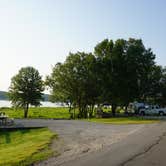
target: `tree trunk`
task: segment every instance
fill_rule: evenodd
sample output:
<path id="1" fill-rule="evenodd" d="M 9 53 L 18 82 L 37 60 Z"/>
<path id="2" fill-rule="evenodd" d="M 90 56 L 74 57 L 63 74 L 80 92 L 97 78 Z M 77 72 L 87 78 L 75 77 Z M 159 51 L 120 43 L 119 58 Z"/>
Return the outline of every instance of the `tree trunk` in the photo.
<path id="1" fill-rule="evenodd" d="M 127 110 L 128 108 L 128 104 L 126 104 L 125 107 L 125 114 L 129 113 L 128 112 Z"/>
<path id="2" fill-rule="evenodd" d="M 82 117 L 86 119 L 87 117 L 87 112 L 88 114 L 87 107 L 88 106 L 83 106 L 84 117 Z"/>
<path id="3" fill-rule="evenodd" d="M 116 104 L 112 104 L 112 116 L 115 116 L 116 114 L 116 109 L 117 105 Z"/>
<path id="4" fill-rule="evenodd" d="M 81 106 L 78 106 L 79 114 L 78 113 L 78 118 L 82 118 L 83 115 Z"/>
<path id="5" fill-rule="evenodd" d="M 72 106 L 71 102 L 69 105 L 68 103 L 69 109 L 70 119 L 73 119 Z"/>
<path id="6" fill-rule="evenodd" d="M 91 105 L 90 108 L 89 118 L 92 118 L 94 109 L 94 105 Z"/>
<path id="7" fill-rule="evenodd" d="M 28 114 L 29 104 L 25 104 L 27 105 L 24 107 L 24 118 L 27 118 L 28 116 Z"/>
<path id="8" fill-rule="evenodd" d="M 70 103 L 69 105 L 69 113 L 71 113 L 72 108 Z"/>
<path id="9" fill-rule="evenodd" d="M 75 118 L 75 108 L 74 106 L 73 115 L 74 120 Z"/>

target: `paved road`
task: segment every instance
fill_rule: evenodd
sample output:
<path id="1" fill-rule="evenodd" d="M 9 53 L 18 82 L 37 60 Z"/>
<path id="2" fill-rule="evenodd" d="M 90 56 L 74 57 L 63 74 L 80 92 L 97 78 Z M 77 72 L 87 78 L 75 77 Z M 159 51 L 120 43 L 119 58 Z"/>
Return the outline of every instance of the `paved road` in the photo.
<path id="1" fill-rule="evenodd" d="M 156 124 L 146 125 L 109 125 L 99 124 L 81 121 L 47 120 L 18 120 L 17 123 L 26 126 L 33 125 L 31 126 L 39 125 L 43 126 L 44 125 L 49 127 L 52 131 L 56 131 L 60 137 L 59 142 L 54 144 L 53 148 L 57 149 L 61 151 L 61 156 L 51 158 L 46 161 L 36 164 L 41 166 L 45 165 L 52 166 L 86 166 L 142 166 L 161 165 L 165 166 L 165 160 L 164 155 L 166 152 L 166 148 L 164 148 L 166 144 L 166 122 Z"/>
<path id="2" fill-rule="evenodd" d="M 139 153 L 128 161 L 129 162 L 126 162 L 125 166 L 166 166 L 166 155 L 165 157 L 166 151 L 166 131 L 164 131 L 163 134 L 158 137 L 158 140 L 154 141 L 154 143 L 150 146 L 145 151 L 141 153 L 141 152 Z M 165 126 L 166 128 L 166 125 Z"/>
<path id="3" fill-rule="evenodd" d="M 84 165 L 91 166 L 153 166 L 165 166 L 166 164 L 165 158 L 166 150 L 166 139 L 165 135 L 166 129 L 166 124 L 164 123 L 160 123 L 160 124 L 148 126 L 143 129 L 145 130 L 141 130 L 126 138 L 124 140 L 114 144 L 108 148 L 107 149 L 103 149 L 99 152 L 97 152 L 93 154 L 89 154 L 78 159 L 63 164 L 63 166 L 86 166 Z"/>

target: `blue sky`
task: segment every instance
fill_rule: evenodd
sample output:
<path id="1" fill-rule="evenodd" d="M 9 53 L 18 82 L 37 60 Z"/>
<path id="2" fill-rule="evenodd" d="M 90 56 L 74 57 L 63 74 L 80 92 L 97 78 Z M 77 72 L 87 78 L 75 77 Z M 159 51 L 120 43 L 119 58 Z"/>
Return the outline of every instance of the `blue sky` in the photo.
<path id="1" fill-rule="evenodd" d="M 165 33 L 166 21 L 165 23 L 166 13 L 165 7 L 166 5 L 166 0 L 27 0 L 0 0 L 0 55 L 1 59 L 0 64 L 1 68 L 0 73 L 0 90 L 7 90 L 10 84 L 11 77 L 16 74 L 21 67 L 26 66 L 35 66 L 44 77 L 51 72 L 51 67 L 58 62 L 63 62 L 68 54 L 69 52 L 84 51 L 88 52 L 93 51 L 94 46 L 103 39 L 108 38 L 115 40 L 119 38 L 123 38 L 128 39 L 129 37 L 142 38 L 147 47 L 151 47 L 156 56 L 156 60 L 158 64 L 165 66 L 166 59 L 164 55 L 166 51 L 165 42 L 166 35 Z"/>

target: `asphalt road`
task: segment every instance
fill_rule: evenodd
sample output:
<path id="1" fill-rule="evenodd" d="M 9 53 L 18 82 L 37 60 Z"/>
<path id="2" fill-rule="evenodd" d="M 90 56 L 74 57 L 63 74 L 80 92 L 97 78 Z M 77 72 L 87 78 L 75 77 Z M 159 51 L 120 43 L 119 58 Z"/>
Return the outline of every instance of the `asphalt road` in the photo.
<path id="1" fill-rule="evenodd" d="M 92 166 L 149 166 L 153 165 L 158 166 L 165 166 L 166 164 L 165 160 L 166 148 L 166 122 L 156 123 L 158 124 L 142 125 L 109 125 L 99 124 L 81 121 L 45 120 L 18 120 L 17 123 L 26 126 L 33 125 L 31 126 L 43 125 L 47 126 L 53 131 L 55 131 L 59 134 L 60 140 L 59 142 L 54 144 L 53 148 L 57 149 L 61 151 L 61 155 L 58 157 L 53 157 L 43 162 L 36 164 L 41 166 L 45 165 L 52 166 Z"/>
<path id="2" fill-rule="evenodd" d="M 84 165 L 91 166 L 165 166 L 166 164 L 165 158 L 166 150 L 166 123 L 162 123 L 154 125 L 149 125 L 144 128 L 144 129 L 132 134 L 124 139 L 123 140 L 111 145 L 110 147 L 101 150 L 101 151 L 87 155 L 72 161 L 63 164 L 62 166 L 86 166 Z"/>
<path id="3" fill-rule="evenodd" d="M 158 140 L 156 140 L 147 150 L 142 153 L 138 153 L 137 156 L 136 156 L 126 163 L 125 166 L 166 166 L 166 155 L 165 157 L 166 151 L 166 135 L 165 130 L 162 135 L 159 138 L 158 136 Z"/>

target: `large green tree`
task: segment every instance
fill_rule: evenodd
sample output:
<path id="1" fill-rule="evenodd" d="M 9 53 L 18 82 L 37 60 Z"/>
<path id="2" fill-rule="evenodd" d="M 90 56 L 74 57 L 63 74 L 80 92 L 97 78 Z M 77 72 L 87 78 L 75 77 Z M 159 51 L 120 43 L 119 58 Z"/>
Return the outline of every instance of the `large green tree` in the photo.
<path id="1" fill-rule="evenodd" d="M 148 97 L 149 102 L 156 104 L 156 103 L 160 105 L 161 106 L 165 107 L 166 105 L 166 68 L 161 68 L 163 67 L 159 66 L 156 65 L 153 69 L 153 71 L 150 77 L 150 86 L 151 88 L 149 92 L 149 99 Z"/>
<path id="2" fill-rule="evenodd" d="M 86 118 L 89 111 L 90 116 L 92 115 L 94 106 L 96 103 L 98 95 L 98 91 L 97 76 L 95 73 L 95 58 L 90 52 L 89 54 L 82 52 L 78 52 L 74 54 L 70 53 L 65 62 L 62 64 L 59 63 L 54 67 L 51 75 L 47 77 L 46 83 L 51 89 L 52 99 L 53 97 L 54 101 L 59 101 L 68 102 L 72 108 L 76 108 L 76 106 L 79 110 L 79 117 L 83 117 Z"/>
<path id="3" fill-rule="evenodd" d="M 165 106 L 166 106 L 166 67 L 162 68 L 162 76 L 160 80 L 159 79 L 161 89 L 159 93 L 158 92 L 158 96 L 160 96 L 160 105 Z"/>
<path id="4" fill-rule="evenodd" d="M 127 41 L 123 39 L 119 39 L 114 42 L 111 40 L 106 39 L 99 43 L 95 48 L 95 55 L 100 67 L 99 74 L 98 74 L 102 81 L 102 87 L 103 89 L 101 95 L 102 102 L 109 102 L 112 106 L 112 112 L 114 116 L 117 105 L 127 106 L 129 102 L 136 99 L 139 100 L 146 100 L 150 86 L 146 83 L 149 79 L 149 75 L 151 75 L 152 69 L 155 64 L 154 62 L 155 56 L 150 49 L 146 49 L 141 40 L 134 39 L 130 39 Z"/>
<path id="5" fill-rule="evenodd" d="M 23 108 L 24 112 L 24 117 L 27 118 L 28 114 L 28 110 L 30 105 L 37 106 L 39 106 L 42 99 L 42 92 L 44 89 L 43 82 L 41 77 L 39 73 L 35 68 L 31 67 L 24 67 L 19 70 L 18 74 L 14 76 L 11 80 L 11 84 L 9 88 L 9 97 L 12 102 L 13 106 Z"/>
<path id="6" fill-rule="evenodd" d="M 134 75 L 135 73 L 135 77 L 137 81 L 136 85 L 138 86 L 138 95 L 137 99 L 139 100 L 146 101 L 147 98 L 150 90 L 151 88 L 151 77 L 153 74 L 155 66 L 155 55 L 150 48 L 146 49 L 142 41 L 143 40 L 133 39 L 129 39 L 128 44 L 127 56 L 129 57 L 127 61 L 129 68 L 131 65 L 132 69 Z"/>
<path id="7" fill-rule="evenodd" d="M 88 111 L 91 109 L 92 110 L 95 104 L 99 104 L 108 103 L 112 105 L 112 112 L 115 116 L 115 111 L 117 106 L 127 106 L 132 101 L 137 100 L 146 101 L 152 93 L 152 88 L 151 81 L 154 80 L 154 70 L 157 72 L 157 68 L 155 69 L 155 61 L 154 63 L 155 56 L 151 50 L 152 49 L 146 49 L 141 39 L 128 39 L 130 40 L 119 39 L 115 41 L 106 39 L 101 42 L 97 44 L 94 50 L 94 55 L 91 53 L 78 52 L 74 54 L 70 53 L 65 62 L 63 63 L 58 63 L 53 69 L 52 74 L 48 77 L 46 82 L 52 90 L 52 95 L 54 100 L 67 101 L 74 107 L 78 107 L 80 117 L 87 117 L 87 111 L 92 115 L 92 111 Z"/>

